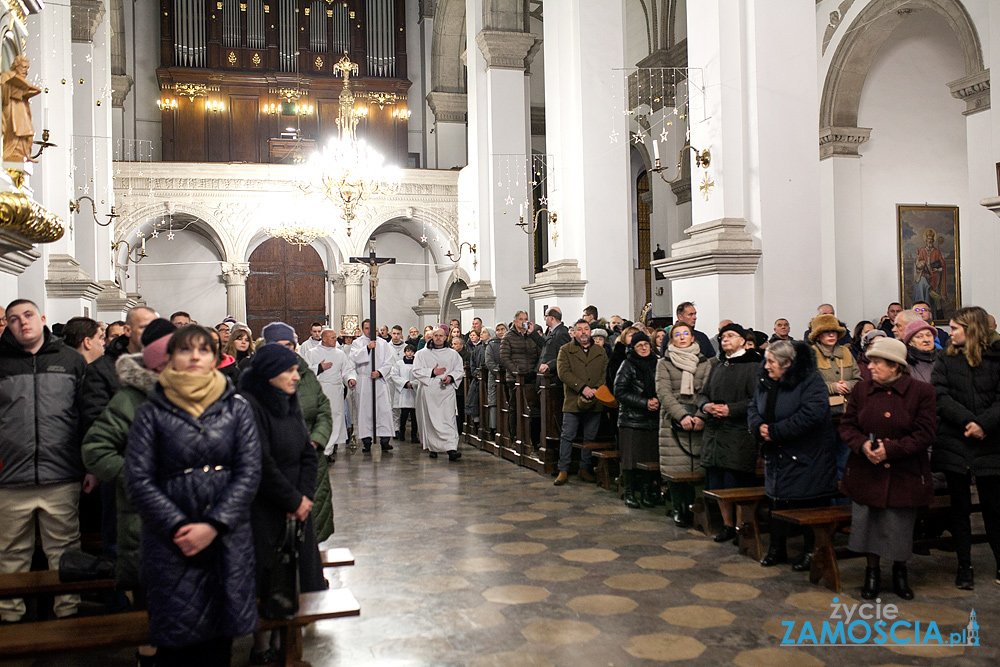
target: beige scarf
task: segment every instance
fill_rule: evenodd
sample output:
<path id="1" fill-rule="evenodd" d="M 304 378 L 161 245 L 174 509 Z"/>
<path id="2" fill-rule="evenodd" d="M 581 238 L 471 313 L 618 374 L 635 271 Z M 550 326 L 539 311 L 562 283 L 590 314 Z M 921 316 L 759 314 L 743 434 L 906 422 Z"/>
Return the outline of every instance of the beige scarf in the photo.
<path id="1" fill-rule="evenodd" d="M 694 345 L 684 349 L 678 348 L 671 344 L 667 349 L 668 355 L 671 363 L 682 372 L 681 377 L 680 395 L 685 396 L 693 396 L 695 391 L 694 386 L 694 372 L 696 371 L 699 359 L 698 351 L 694 351 Z"/>
<path id="2" fill-rule="evenodd" d="M 163 389 L 168 400 L 197 419 L 213 403 L 221 397 L 227 385 L 225 377 L 218 370 L 213 370 L 208 374 L 197 374 L 173 370 L 169 365 L 159 376 L 159 382 Z"/>

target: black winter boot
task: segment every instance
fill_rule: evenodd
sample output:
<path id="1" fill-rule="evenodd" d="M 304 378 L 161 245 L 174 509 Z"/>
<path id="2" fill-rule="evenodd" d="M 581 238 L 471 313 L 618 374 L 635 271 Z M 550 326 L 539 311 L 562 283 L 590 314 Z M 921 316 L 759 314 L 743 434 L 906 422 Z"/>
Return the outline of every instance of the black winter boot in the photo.
<path id="1" fill-rule="evenodd" d="M 635 481 L 634 472 L 630 470 L 622 471 L 622 477 L 624 489 L 624 501 L 627 507 L 634 509 L 640 509 L 641 505 L 634 495 L 634 483 Z"/>
<path id="2" fill-rule="evenodd" d="M 892 575 L 892 581 L 893 589 L 897 596 L 905 600 L 913 600 L 914 594 L 908 583 L 908 573 L 906 564 L 897 562 L 893 564 Z"/>
<path id="3" fill-rule="evenodd" d="M 636 472 L 641 482 L 641 503 L 643 507 L 655 507 L 656 503 L 656 495 L 654 492 L 654 482 L 653 475 L 659 473 L 653 473 L 645 471 Z"/>
<path id="4" fill-rule="evenodd" d="M 861 590 L 861 597 L 866 600 L 871 600 L 876 598 L 880 590 L 881 583 L 880 568 L 876 567 L 866 567 L 864 584 Z"/>

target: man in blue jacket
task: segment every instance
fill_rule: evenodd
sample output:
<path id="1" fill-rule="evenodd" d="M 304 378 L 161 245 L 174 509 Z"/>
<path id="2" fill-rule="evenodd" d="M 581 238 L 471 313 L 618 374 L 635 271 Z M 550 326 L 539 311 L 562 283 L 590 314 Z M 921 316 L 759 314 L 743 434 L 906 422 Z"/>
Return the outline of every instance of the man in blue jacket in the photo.
<path id="1" fill-rule="evenodd" d="M 0 573 L 24 572 L 29 570 L 35 543 L 36 517 L 49 567 L 57 570 L 60 556 L 65 550 L 79 547 L 80 539 L 78 511 L 81 481 L 85 478 L 80 449 L 79 418 L 76 401 L 87 364 L 81 355 L 52 336 L 35 303 L 19 298 L 6 307 L 7 329 L 0 337 L 0 518 Z M 0 603 L 0 618 L 8 622 L 18 622 L 26 611 L 22 599 L 2 599 Z M 79 595 L 55 597 L 54 611 L 57 618 L 77 614 Z"/>

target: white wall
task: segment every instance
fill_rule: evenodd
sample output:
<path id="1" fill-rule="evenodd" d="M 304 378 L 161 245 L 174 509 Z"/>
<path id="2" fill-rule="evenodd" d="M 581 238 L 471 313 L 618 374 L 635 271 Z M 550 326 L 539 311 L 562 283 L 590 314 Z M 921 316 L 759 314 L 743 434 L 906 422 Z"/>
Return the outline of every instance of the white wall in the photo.
<path id="1" fill-rule="evenodd" d="M 417 324 L 418 318 L 412 309 L 425 291 L 425 281 L 424 252 L 420 244 L 404 234 L 396 232 L 376 234 L 377 253 L 381 257 L 396 257 L 397 264 L 381 269 L 379 275 L 377 324 L 391 326 L 398 324 L 404 328 L 404 335 L 409 328 Z M 367 291 L 364 296 L 365 311 L 367 314 L 368 301 Z"/>
<path id="2" fill-rule="evenodd" d="M 144 140 L 152 142 L 154 160 L 161 160 L 161 112 L 155 104 L 160 97 L 156 74 L 160 61 L 159 18 L 159 3 L 148 1 L 133 2 L 125 0 L 123 4 L 126 36 L 126 71 L 134 80 L 133 87 L 124 103 L 124 116 L 120 136 L 116 127 L 115 139 Z"/>
<path id="3" fill-rule="evenodd" d="M 204 325 L 213 326 L 226 317 L 226 289 L 221 276 L 220 256 L 214 246 L 201 235 L 189 231 L 177 232 L 174 241 L 167 241 L 164 233 L 156 239 L 147 240 L 146 250 L 148 257 L 137 266 L 130 267 L 132 275 L 138 278 L 141 293 L 147 304 L 165 317 L 178 310 L 189 312 L 193 319 Z M 172 264 L 169 266 L 157 266 L 157 264 Z"/>
<path id="4" fill-rule="evenodd" d="M 858 267 L 863 273 L 861 294 L 838 295 L 838 315 L 849 324 L 884 314 L 887 303 L 899 299 L 899 281 L 896 204 L 939 204 L 960 206 L 959 218 L 979 213 L 968 200 L 968 172 L 966 150 L 966 119 L 962 114 L 966 104 L 951 97 L 947 83 L 965 76 L 962 53 L 952 30 L 932 11 L 915 12 L 889 36 L 872 65 L 861 96 L 858 126 L 872 128 L 870 140 L 861 146 L 861 210 L 864 238 L 856 240 L 860 260 Z M 975 248 L 976 238 L 960 238 L 961 248 Z M 975 274 L 966 263 L 962 278 L 975 281 Z M 856 270 L 848 266 L 838 266 L 838 271 Z"/>

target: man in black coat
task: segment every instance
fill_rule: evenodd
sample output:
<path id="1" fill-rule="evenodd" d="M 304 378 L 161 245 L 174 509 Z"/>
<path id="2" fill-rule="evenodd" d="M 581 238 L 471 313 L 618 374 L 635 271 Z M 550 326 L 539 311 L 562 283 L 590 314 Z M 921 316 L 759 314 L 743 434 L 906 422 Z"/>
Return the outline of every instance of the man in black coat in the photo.
<path id="1" fill-rule="evenodd" d="M 50 563 L 57 563 L 64 550 L 79 548 L 80 533 L 78 512 L 81 483 L 85 478 L 80 449 L 79 421 L 76 400 L 87 365 L 84 357 L 53 336 L 36 304 L 26 299 L 16 299 L 6 309 L 7 328 L 0 338 L 0 503 L 0 573 L 28 572 L 35 544 L 36 522 L 41 534 L 43 548 Z M 0 619 L 9 622 L 18 622 L 26 611 L 23 599 L 2 599 L 0 603 Z M 76 614 L 79 602 L 79 595 L 62 595 L 55 598 L 54 612 L 58 618 Z M 84 491 L 92 491 L 97 479 L 88 475 Z"/>
<path id="2" fill-rule="evenodd" d="M 538 372 L 543 373 L 551 372 L 555 373 L 555 365 L 559 351 L 564 345 L 572 341 L 572 337 L 567 327 L 562 321 L 562 313 L 558 307 L 552 307 L 546 312 L 545 321 L 548 329 L 543 338 L 543 343 L 539 358 Z"/>
<path id="3" fill-rule="evenodd" d="M 81 393 L 79 407 L 81 418 L 81 433 L 85 433 L 100 415 L 120 386 L 115 369 L 116 360 L 124 354 L 135 354 L 142 351 L 141 337 L 147 325 L 158 317 L 156 311 L 143 305 L 131 309 L 127 315 L 123 334 L 109 343 L 104 354 L 88 367 Z"/>

